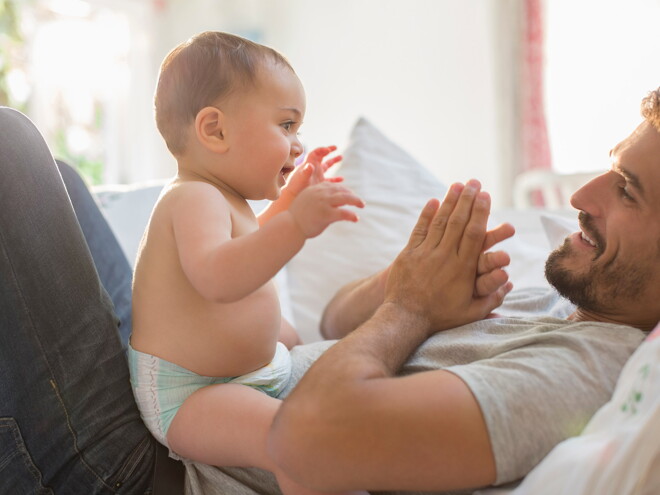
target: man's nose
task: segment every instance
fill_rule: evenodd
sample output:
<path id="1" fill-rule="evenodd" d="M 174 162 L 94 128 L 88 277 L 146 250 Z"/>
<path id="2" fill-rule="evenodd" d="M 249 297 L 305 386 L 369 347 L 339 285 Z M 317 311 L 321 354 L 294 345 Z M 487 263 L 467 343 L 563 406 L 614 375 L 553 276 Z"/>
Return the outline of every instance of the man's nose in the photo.
<path id="1" fill-rule="evenodd" d="M 582 186 L 570 197 L 570 204 L 575 208 L 586 212 L 597 217 L 600 212 L 603 203 L 606 199 L 606 187 L 609 177 L 610 172 L 607 172 L 592 179 Z"/>

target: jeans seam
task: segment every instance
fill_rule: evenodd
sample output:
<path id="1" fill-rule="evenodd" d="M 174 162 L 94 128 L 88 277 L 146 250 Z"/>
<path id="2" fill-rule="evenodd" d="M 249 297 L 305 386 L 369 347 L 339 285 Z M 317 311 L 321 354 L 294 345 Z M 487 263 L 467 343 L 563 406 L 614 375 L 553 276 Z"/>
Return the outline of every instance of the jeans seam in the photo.
<path id="1" fill-rule="evenodd" d="M 67 428 L 72 435 L 74 449 L 83 464 L 93 476 L 106 487 L 112 489 L 101 476 L 91 467 L 78 447 L 77 436 L 70 421 L 70 417 L 68 411 L 59 391 L 57 384 L 54 379 L 50 379 L 50 383 L 63 410 L 66 418 Z"/>
<path id="2" fill-rule="evenodd" d="M 0 418 L 0 420 L 10 419 L 13 424 L 4 424 L 0 425 L 0 429 L 5 429 L 9 431 L 13 438 L 16 449 L 16 453 L 22 457 L 23 461 L 27 461 L 23 464 L 30 472 L 34 476 L 35 480 L 39 480 L 40 487 L 53 493 L 51 488 L 43 484 L 43 479 L 42 474 L 34 463 L 34 461 L 26 447 L 17 424 L 13 418 Z M 7 464 L 14 457 L 12 456 L 7 459 Z M 6 464 L 2 464 L 1 468 Z"/>
<path id="3" fill-rule="evenodd" d="M 85 468 L 104 486 L 112 490 L 112 489 L 95 470 L 91 467 L 78 447 L 77 436 L 70 422 L 70 417 L 65 404 L 61 397 L 55 380 L 53 371 L 41 341 L 36 331 L 33 334 L 41 352 L 41 356 L 46 364 L 51 377 L 50 383 L 55 392 L 56 396 L 62 407 L 66 418 L 67 428 L 71 434 L 75 451 Z M 0 242 L 2 246 L 2 252 L 6 260 L 11 271 L 12 281 L 20 300 L 24 312 L 29 322 L 31 329 L 35 329 L 32 316 L 26 303 L 13 265 L 6 249 L 6 244 L 5 237 L 0 229 Z"/>

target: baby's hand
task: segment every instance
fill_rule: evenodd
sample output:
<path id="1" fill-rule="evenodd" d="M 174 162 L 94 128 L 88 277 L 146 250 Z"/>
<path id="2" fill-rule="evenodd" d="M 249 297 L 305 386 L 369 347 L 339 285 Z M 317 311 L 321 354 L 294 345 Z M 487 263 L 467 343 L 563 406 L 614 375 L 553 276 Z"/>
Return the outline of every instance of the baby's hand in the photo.
<path id="1" fill-rule="evenodd" d="M 342 178 L 326 178 L 325 173 L 328 169 L 343 159 L 341 155 L 336 156 L 323 161 L 325 157 L 336 150 L 337 146 L 329 146 L 314 149 L 307 155 L 303 163 L 297 167 L 291 174 L 286 186 L 283 188 L 282 193 L 290 194 L 293 197 L 297 196 L 302 190 L 309 186 L 327 181 L 332 182 L 340 182 Z"/>
<path id="2" fill-rule="evenodd" d="M 310 186 L 303 190 L 291 204 L 289 212 L 305 237 L 310 238 L 316 237 L 326 229 L 332 223 L 343 220 L 357 222 L 359 217 L 354 212 L 341 206 L 355 206 L 360 208 L 364 207 L 364 202 L 348 188 L 333 182 L 325 181 Z"/>

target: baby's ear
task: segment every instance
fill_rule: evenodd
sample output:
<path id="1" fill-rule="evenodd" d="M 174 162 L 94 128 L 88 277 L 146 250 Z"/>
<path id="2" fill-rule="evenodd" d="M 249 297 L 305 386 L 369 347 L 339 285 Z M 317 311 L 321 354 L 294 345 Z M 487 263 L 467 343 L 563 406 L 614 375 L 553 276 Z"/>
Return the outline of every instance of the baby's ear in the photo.
<path id="1" fill-rule="evenodd" d="M 224 135 L 224 115 L 222 111 L 217 108 L 208 106 L 202 109 L 197 113 L 195 121 L 195 131 L 198 141 L 206 148 L 215 153 L 223 153 L 227 151 L 227 141 Z"/>

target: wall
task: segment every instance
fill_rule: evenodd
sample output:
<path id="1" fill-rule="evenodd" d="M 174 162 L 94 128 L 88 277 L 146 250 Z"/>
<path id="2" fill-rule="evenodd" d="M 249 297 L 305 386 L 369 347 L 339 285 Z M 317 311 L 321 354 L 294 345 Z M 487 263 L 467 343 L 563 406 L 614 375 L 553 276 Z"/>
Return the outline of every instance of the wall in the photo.
<path id="1" fill-rule="evenodd" d="M 503 187 L 498 130 L 496 123 L 497 98 L 493 49 L 495 0 L 335 0 L 331 1 L 281 0 L 274 2 L 263 0 L 172 0 L 153 20 L 154 55 L 159 60 L 176 44 L 197 32 L 208 29 L 260 35 L 260 41 L 277 49 L 288 57 L 306 87 L 308 107 L 302 134 L 308 147 L 334 143 L 340 146 L 345 143 L 352 124 L 360 116 L 364 116 L 446 182 L 478 177 L 493 195 L 495 204 L 505 200 L 500 193 Z M 171 173 L 173 165 L 163 148 L 158 163 L 163 175 Z"/>

